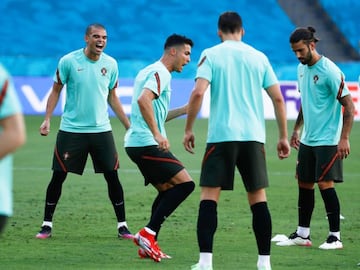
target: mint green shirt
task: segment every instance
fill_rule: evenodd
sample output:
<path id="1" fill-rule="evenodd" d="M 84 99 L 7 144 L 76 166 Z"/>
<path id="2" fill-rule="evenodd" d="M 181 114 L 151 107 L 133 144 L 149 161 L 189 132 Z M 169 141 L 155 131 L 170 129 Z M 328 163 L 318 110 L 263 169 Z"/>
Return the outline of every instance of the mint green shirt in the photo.
<path id="1" fill-rule="evenodd" d="M 318 62 L 312 66 L 299 64 L 297 71 L 298 86 L 301 96 L 301 103 L 304 121 L 304 125 L 301 137 L 301 142 L 309 146 L 332 145 L 337 145 L 339 141 L 343 123 L 342 114 L 342 107 L 337 97 L 343 97 L 350 94 L 349 90 L 346 84 L 344 75 L 338 67 L 330 60 L 323 55 Z"/>
<path id="2" fill-rule="evenodd" d="M 0 160 L 0 215 L 11 216 L 13 213 L 13 197 L 12 193 L 13 179 L 13 155 L 9 154 Z M 12 80 L 7 72 L 4 67 L 0 64 L 0 93 L 5 93 L 5 94 L 0 105 L 0 120 L 21 112 L 21 105 L 18 99 Z M 0 126 L 0 133 L 2 132 L 2 128 Z M 4 90 L 7 92 L 2 92 Z"/>
<path id="3" fill-rule="evenodd" d="M 171 80 L 171 74 L 165 66 L 159 61 L 158 61 L 141 70 L 135 78 L 134 87 L 134 91 L 132 99 L 130 121 L 131 119 L 131 125 L 125 136 L 125 147 L 138 147 L 154 145 L 158 145 L 153 136 L 153 135 L 143 117 L 140 111 L 137 101 L 145 87 L 150 90 L 155 94 L 156 98 L 152 103 L 154 112 L 154 116 L 157 123 L 157 126 L 162 136 L 166 137 L 166 132 L 164 124 L 167 117 L 170 104 L 171 90 L 170 84 Z"/>
<path id="4" fill-rule="evenodd" d="M 276 76 L 266 56 L 261 52 L 241 41 L 233 41 L 227 40 L 215 46 L 204 50 L 201 55 L 199 60 L 196 78 L 203 78 L 210 82 L 210 93 L 211 97 L 210 106 L 210 111 L 207 142 L 209 143 L 229 141 L 254 141 L 265 143 L 265 124 L 263 102 L 263 93 L 264 89 L 278 83 Z"/>
<path id="5" fill-rule="evenodd" d="M 59 62 L 56 74 L 54 76 L 54 81 L 66 85 L 66 101 L 60 125 L 60 130 L 79 133 L 89 133 L 110 131 L 111 128 L 108 111 L 108 104 L 107 100 L 110 90 L 117 86 L 118 78 L 118 66 L 116 60 L 103 52 L 98 61 L 93 61 L 86 57 L 84 53 L 84 49 L 79 49 L 68 54 L 62 57 Z"/>

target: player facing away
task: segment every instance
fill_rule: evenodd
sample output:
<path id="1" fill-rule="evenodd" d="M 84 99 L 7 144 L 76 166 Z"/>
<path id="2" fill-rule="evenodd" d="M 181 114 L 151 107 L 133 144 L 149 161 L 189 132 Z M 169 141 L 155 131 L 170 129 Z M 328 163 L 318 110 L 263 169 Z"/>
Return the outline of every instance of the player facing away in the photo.
<path id="1" fill-rule="evenodd" d="M 155 187 L 158 193 L 153 202 L 149 222 L 135 236 L 134 241 L 136 245 L 140 247 L 138 253 L 140 257 L 148 256 L 156 262 L 160 262 L 164 258 L 170 257 L 162 252 L 158 244 L 158 237 L 162 224 L 191 193 L 194 189 L 195 185 L 182 163 L 170 152 L 170 143 L 166 135 L 165 122 L 186 113 L 186 105 L 180 108 L 169 111 L 171 92 L 171 71 L 181 72 L 184 66 L 189 63 L 193 42 L 189 38 L 174 33 L 166 39 L 163 54 L 159 60 L 143 69 L 137 74 L 134 85 L 134 92 L 132 100 L 131 125 L 125 136 L 125 148 L 128 155 L 134 163 L 136 163 L 143 176 L 146 185 L 150 184 Z"/>
<path id="2" fill-rule="evenodd" d="M 57 137 L 54 151 L 52 168 L 53 174 L 47 188 L 44 213 L 44 218 L 41 229 L 35 238 L 44 239 L 52 236 L 53 219 L 54 213 L 62 191 L 62 186 L 69 172 L 82 175 L 89 153 L 91 157 L 95 173 L 102 173 L 106 181 L 108 189 L 108 195 L 115 211 L 119 238 L 133 238 L 128 229 L 125 217 L 125 209 L 123 189 L 118 176 L 119 160 L 115 145 L 110 121 L 108 113 L 108 106 L 110 106 L 125 128 L 129 128 L 130 123 L 116 94 L 116 90 L 118 82 L 118 66 L 116 60 L 103 52 L 107 44 L 107 32 L 102 24 L 91 24 L 86 28 L 85 37 L 86 47 L 72 52 L 62 57 L 58 64 L 52 89 L 47 102 L 45 119 L 40 127 L 40 134 L 44 136 L 48 135 L 50 131 L 50 119 L 59 100 L 60 94 L 66 83 L 66 100 Z"/>
<path id="3" fill-rule="evenodd" d="M 257 265 L 258 269 L 267 270 L 271 269 L 270 258 L 271 237 L 272 229 L 271 217 L 268 207 L 265 189 L 268 185 L 268 179 L 264 149 L 265 137 L 265 124 L 263 102 L 263 91 L 268 94 L 274 106 L 279 133 L 279 140 L 277 146 L 278 157 L 282 159 L 288 157 L 290 153 L 290 147 L 287 137 L 287 125 L 285 105 L 278 81 L 267 57 L 262 53 L 242 41 L 244 30 L 241 17 L 235 12 L 228 11 L 221 14 L 218 20 L 218 34 L 222 42 L 202 52 L 197 69 L 195 87 L 190 97 L 184 137 L 184 147 L 188 152 L 193 153 L 195 138 L 193 127 L 207 89 L 211 90 L 210 112 L 206 150 L 203 159 L 200 178 L 201 193 L 197 224 L 197 238 L 200 251 L 199 262 L 190 268 L 196 270 L 213 270 L 213 243 L 218 221 L 217 210 L 221 190 L 233 190 L 235 167 L 239 171 L 247 193 L 248 201 L 252 214 L 252 224 L 258 250 L 258 258 Z"/>
<path id="4" fill-rule="evenodd" d="M 340 235 L 340 203 L 335 188 L 335 183 L 343 183 L 343 159 L 348 157 L 350 150 L 349 137 L 353 122 L 355 108 L 348 88 L 346 84 L 344 75 L 338 67 L 330 60 L 316 51 L 316 44 L 319 40 L 315 35 L 315 29 L 311 27 L 301 27 L 294 30 L 289 39 L 292 50 L 300 62 L 297 69 L 298 86 L 301 97 L 301 107 L 296 121 L 291 139 L 291 146 L 298 150 L 298 155 L 296 169 L 296 176 L 298 184 L 298 226 L 296 231 L 289 236 L 287 240 L 278 242 L 278 246 L 311 246 L 312 242 L 310 238 L 310 223 L 315 204 L 315 184 L 318 185 L 327 215 L 329 227 L 329 233 L 325 242 L 318 247 L 322 249 L 341 249 L 343 246 Z M 300 137 L 301 127 L 302 132 Z"/>

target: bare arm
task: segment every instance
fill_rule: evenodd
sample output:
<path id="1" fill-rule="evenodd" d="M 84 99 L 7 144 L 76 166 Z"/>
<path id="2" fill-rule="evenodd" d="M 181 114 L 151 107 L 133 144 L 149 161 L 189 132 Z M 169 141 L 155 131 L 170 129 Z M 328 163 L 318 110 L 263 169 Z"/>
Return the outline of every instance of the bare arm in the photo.
<path id="1" fill-rule="evenodd" d="M 209 83 L 206 79 L 198 78 L 195 83 L 195 87 L 192 92 L 190 98 L 188 105 L 187 114 L 187 118 L 185 128 L 185 133 L 183 141 L 184 146 L 187 152 L 194 153 L 193 149 L 195 146 L 195 137 L 192 130 L 193 128 L 194 123 L 198 113 L 200 110 L 205 92 L 208 89 Z"/>
<path id="2" fill-rule="evenodd" d="M 300 143 L 300 132 L 303 125 L 303 117 L 302 108 L 300 105 L 300 109 L 296 120 L 290 142 L 291 147 L 295 148 L 297 150 L 299 149 Z"/>
<path id="3" fill-rule="evenodd" d="M 353 123 L 355 108 L 352 99 L 351 95 L 349 95 L 342 97 L 339 101 L 344 108 L 343 115 L 343 125 L 341 133 L 340 140 L 338 144 L 338 156 L 342 159 L 347 157 L 350 153 L 350 147 L 349 138 Z"/>
<path id="4" fill-rule="evenodd" d="M 301 129 L 303 124 L 303 118 L 302 107 L 301 105 L 299 111 L 294 127 L 294 131 L 299 132 L 300 132 Z"/>
<path id="5" fill-rule="evenodd" d="M 170 147 L 170 145 L 167 139 L 168 138 L 163 137 L 162 134 L 161 134 L 154 116 L 154 112 L 152 104 L 152 102 L 155 98 L 155 94 L 149 89 L 145 88 L 139 97 L 137 101 L 142 115 L 149 128 L 152 133 L 155 140 L 158 144 L 158 147 L 162 150 L 167 151 Z"/>
<path id="6" fill-rule="evenodd" d="M 108 102 L 111 108 L 114 112 L 125 128 L 127 130 L 130 126 L 130 122 L 128 118 L 123 109 L 123 107 L 120 100 L 117 96 L 116 93 L 116 89 L 112 89 L 109 93 L 108 98 Z"/>
<path id="7" fill-rule="evenodd" d="M 50 130 L 50 120 L 53 114 L 53 112 L 58 102 L 61 91 L 63 87 L 63 85 L 55 82 L 54 81 L 52 89 L 47 101 L 46 111 L 44 120 L 40 127 L 40 133 L 42 136 L 46 136 L 49 134 Z"/>
<path id="8" fill-rule="evenodd" d="M 18 148 L 25 143 L 26 139 L 25 123 L 24 122 L 23 115 L 20 113 L 18 113 L 5 118 L 0 120 L 0 125 L 3 129 L 0 133 L 0 159 L 4 158 L 7 155 L 13 152 Z"/>
<path id="9" fill-rule="evenodd" d="M 167 116 L 166 121 L 167 122 L 178 117 L 186 114 L 187 112 L 187 104 L 185 104 L 185 105 L 181 107 L 175 108 L 169 111 Z"/>
<path id="10" fill-rule="evenodd" d="M 286 110 L 285 103 L 278 84 L 276 84 L 267 88 L 267 92 L 273 104 L 279 133 L 279 140 L 277 145 L 278 157 L 281 159 L 287 158 L 290 154 L 290 146 L 288 140 L 287 123 Z"/>

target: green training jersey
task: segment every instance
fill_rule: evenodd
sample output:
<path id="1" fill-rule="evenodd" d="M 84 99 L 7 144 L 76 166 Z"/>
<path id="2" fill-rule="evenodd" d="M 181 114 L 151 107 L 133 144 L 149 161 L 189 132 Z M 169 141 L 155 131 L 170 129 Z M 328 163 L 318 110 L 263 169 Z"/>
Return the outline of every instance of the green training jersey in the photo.
<path id="1" fill-rule="evenodd" d="M 159 61 L 158 61 L 148 66 L 139 72 L 135 79 L 134 86 L 134 91 L 132 99 L 131 115 L 130 119 L 131 121 L 131 125 L 125 136 L 125 147 L 135 147 L 155 145 L 159 144 L 155 140 L 152 134 L 140 111 L 137 101 L 143 90 L 146 88 L 150 90 L 155 94 L 156 98 L 152 103 L 154 112 L 154 116 L 159 130 L 164 137 L 166 137 L 166 133 L 164 125 L 168 112 L 170 104 L 171 90 L 170 84 L 171 80 L 171 74 L 165 66 Z"/>
<path id="2" fill-rule="evenodd" d="M 204 50 L 201 55 L 199 60 L 196 78 L 203 78 L 210 82 L 210 111 L 207 142 L 211 143 L 229 141 L 254 141 L 265 143 L 265 124 L 263 102 L 263 89 L 278 83 L 276 76 L 267 58 L 263 53 L 240 41 L 227 40 L 213 47 Z"/>
<path id="3" fill-rule="evenodd" d="M 111 130 L 108 109 L 108 100 L 109 91 L 117 87 L 118 77 L 118 66 L 116 60 L 103 52 L 97 61 L 90 60 L 84 53 L 84 49 L 79 49 L 64 56 L 60 59 L 56 73 L 53 81 L 66 85 L 66 100 L 60 125 L 60 129 L 67 132 L 86 133 L 103 132 Z"/>
<path id="4" fill-rule="evenodd" d="M 344 75 L 338 67 L 330 60 L 323 55 L 318 62 L 311 66 L 299 64 L 297 72 L 298 86 L 301 96 L 301 103 L 304 121 L 304 125 L 301 137 L 301 142 L 309 146 L 330 145 L 337 145 L 339 141 L 342 128 L 342 118 L 341 105 L 337 99 L 350 94 L 349 90 L 344 80 Z"/>
<path id="5" fill-rule="evenodd" d="M 12 188 L 13 182 L 13 156 L 14 155 L 10 154 L 0 159 L 0 173 L 1 171 L 0 180 L 0 215 L 11 216 L 13 213 L 13 192 Z M 0 120 L 21 112 L 21 105 L 18 99 L 12 80 L 6 70 L 0 64 Z M 0 128 L 0 134 L 2 131 L 0 126 Z"/>

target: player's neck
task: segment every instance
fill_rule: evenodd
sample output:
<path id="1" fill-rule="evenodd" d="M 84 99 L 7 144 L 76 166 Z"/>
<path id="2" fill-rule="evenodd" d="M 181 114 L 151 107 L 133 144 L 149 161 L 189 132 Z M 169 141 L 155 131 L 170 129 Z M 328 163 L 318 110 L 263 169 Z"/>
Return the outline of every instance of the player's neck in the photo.
<path id="1" fill-rule="evenodd" d="M 316 52 L 317 53 L 314 53 L 311 61 L 308 65 L 308 66 L 312 66 L 314 65 L 321 59 L 322 55 L 321 55 Z"/>
<path id="2" fill-rule="evenodd" d="M 91 53 L 90 49 L 89 51 L 88 48 L 85 48 L 83 51 L 86 57 L 93 61 L 95 61 L 99 60 L 100 56 L 99 54 Z"/>
<path id="3" fill-rule="evenodd" d="M 242 37 L 244 33 L 244 31 L 240 31 L 232 33 L 226 33 L 219 31 L 219 36 L 222 41 L 223 42 L 228 40 L 233 41 L 241 41 Z"/>

